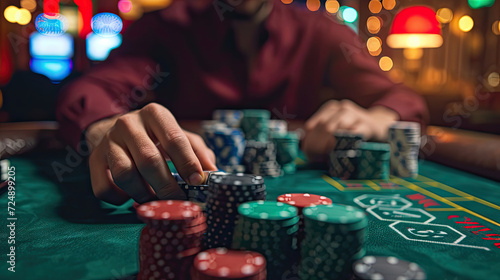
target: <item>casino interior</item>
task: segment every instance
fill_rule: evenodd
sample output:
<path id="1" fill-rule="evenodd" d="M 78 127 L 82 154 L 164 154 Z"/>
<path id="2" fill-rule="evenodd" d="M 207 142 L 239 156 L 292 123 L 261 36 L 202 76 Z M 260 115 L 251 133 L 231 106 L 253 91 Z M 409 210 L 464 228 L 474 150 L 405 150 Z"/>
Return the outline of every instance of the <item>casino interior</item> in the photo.
<path id="1" fill-rule="evenodd" d="M 354 276 L 327 272 L 339 263 L 337 258 L 332 263 L 329 249 L 315 251 L 317 258 L 310 262 L 285 259 L 275 251 L 287 252 L 287 235 L 279 241 L 261 239 L 257 242 L 282 242 L 281 247 L 260 251 L 245 241 L 244 226 L 260 217 L 253 214 L 278 206 L 246 205 L 252 210 L 236 208 L 241 222 L 235 226 L 236 215 L 224 216 L 232 221 L 234 229 L 229 235 L 235 248 L 254 248 L 253 262 L 263 255 L 267 262 L 267 278 L 265 265 L 254 265 L 247 275 L 225 278 L 232 270 L 210 274 L 216 259 L 229 264 L 239 259 L 249 262 L 248 256 L 210 251 L 212 266 L 204 269 L 205 256 L 187 253 L 195 263 L 188 277 L 180 272 L 184 263 L 173 257 L 175 279 L 324 279 L 395 279 L 374 277 L 372 272 L 414 275 L 406 279 L 500 279 L 500 104 L 500 0 L 277 0 L 275 4 L 296 6 L 308 12 L 322 15 L 350 28 L 359 36 L 362 46 L 394 83 L 402 83 L 420 95 L 428 106 L 429 120 L 417 136 L 418 144 L 414 148 L 415 171 L 406 177 L 392 172 L 394 151 L 391 145 L 391 172 L 379 178 L 374 175 L 347 177 L 332 170 L 335 164 L 347 168 L 339 158 L 333 159 L 334 150 L 330 154 L 330 167 L 309 164 L 298 148 L 303 131 L 304 120 L 286 119 L 278 112 L 267 112 L 266 130 L 270 119 L 281 119 L 285 133 L 293 132 L 296 138 L 275 138 L 279 168 L 252 162 L 235 167 L 224 161 L 224 149 L 200 120 L 180 121 L 182 128 L 205 135 L 206 142 L 215 152 L 219 169 L 263 175 L 268 196 L 256 192 L 246 200 L 289 201 L 282 197 L 285 193 L 308 193 L 320 195 L 334 204 L 353 206 L 363 214 L 366 232 L 359 229 L 361 221 L 349 229 L 353 235 L 363 235 L 362 248 L 355 251 Z M 115 206 L 98 200 L 93 196 L 85 151 L 76 149 L 61 139 L 56 114 L 61 89 L 84 74 L 103 63 L 111 52 L 122 44 L 122 37 L 133 23 L 148 13 L 169 8 L 176 1 L 196 2 L 196 0 L 1 0 L 0 5 L 0 193 L 0 224 L 16 225 L 0 231 L 0 279 L 136 279 L 167 279 L 168 273 L 155 271 L 143 259 L 149 253 L 152 235 L 140 234 L 144 224 L 153 225 L 155 206 L 132 207 L 132 199 L 122 206 Z M 316 225 L 320 240 L 327 240 L 328 231 L 319 217 L 331 209 L 309 210 L 300 207 L 301 197 L 291 214 L 306 220 L 305 237 L 298 224 L 302 247 L 293 252 L 331 246 L 315 244 L 307 229 Z M 213 189 L 229 179 L 215 174 L 207 195 L 204 188 L 192 188 L 183 181 L 189 201 L 210 204 L 221 198 Z M 210 236 L 227 232 L 208 231 L 218 225 L 210 216 L 224 215 L 222 210 L 206 207 L 208 240 L 216 245 L 205 248 L 231 247 L 231 243 L 216 243 Z M 257 110 L 244 111 L 240 125 L 248 143 L 252 128 L 262 116 Z M 230 13 L 240 0 L 210 1 L 219 12 Z M 280 220 L 281 216 L 273 220 L 286 233 L 292 219 Z M 294 162 L 282 164 L 280 152 L 294 155 Z M 234 122 L 220 111 L 213 116 L 218 121 Z M 292 143 L 298 149 L 294 152 L 281 151 L 280 142 L 286 150 Z M 256 144 L 252 147 L 258 154 L 264 146 Z M 193 223 L 190 232 L 198 230 L 202 227 Z M 336 135 L 338 143 L 348 136 Z M 383 260 L 369 256 L 392 256 Z M 283 130 L 275 121 L 272 129 Z M 410 131 L 409 127 L 395 127 L 403 131 Z M 416 136 L 401 131 L 403 137 Z M 188 211 L 201 211 L 193 205 Z M 410 269 L 415 262 L 419 269 Z M 366 268 L 355 271 L 361 264 Z M 389 166 L 389 155 L 384 162 Z"/>

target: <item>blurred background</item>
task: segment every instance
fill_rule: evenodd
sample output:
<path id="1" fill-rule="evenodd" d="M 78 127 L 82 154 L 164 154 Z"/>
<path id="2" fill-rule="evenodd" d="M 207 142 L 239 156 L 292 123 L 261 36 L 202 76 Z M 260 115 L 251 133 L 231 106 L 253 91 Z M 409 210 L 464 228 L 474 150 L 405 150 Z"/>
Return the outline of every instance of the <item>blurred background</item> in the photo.
<path id="1" fill-rule="evenodd" d="M 300 6 L 312 13 L 324 13 L 356 31 L 372 56 L 394 81 L 404 83 L 415 90 L 427 100 L 431 113 L 430 125 L 435 125 L 500 134 L 500 0 L 306 0 L 282 0 L 283 4 Z M 67 82 L 104 60 L 112 49 L 121 44 L 121 35 L 131 23 L 147 12 L 168 7 L 172 0 L 81 0 L 69 1 L 1 0 L 0 8 L 0 122 L 50 121 L 55 119 L 54 110 L 59 89 Z M 429 9 L 414 8 L 423 5 Z"/>

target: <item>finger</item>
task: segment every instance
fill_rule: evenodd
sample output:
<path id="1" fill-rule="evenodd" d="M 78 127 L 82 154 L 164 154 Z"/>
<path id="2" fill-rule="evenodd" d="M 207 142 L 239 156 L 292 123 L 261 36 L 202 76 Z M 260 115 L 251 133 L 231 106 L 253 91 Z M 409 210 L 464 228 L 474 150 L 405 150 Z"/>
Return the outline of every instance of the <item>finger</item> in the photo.
<path id="1" fill-rule="evenodd" d="M 331 116 L 331 121 L 326 125 L 325 130 L 328 132 L 332 134 L 336 131 L 339 130 L 349 130 L 355 125 L 356 125 L 359 120 L 359 115 L 353 111 L 344 109 L 340 109 L 338 112 Z"/>
<path id="2" fill-rule="evenodd" d="M 115 184 L 132 197 L 137 202 L 141 204 L 155 199 L 156 195 L 152 189 L 142 177 L 136 167 L 130 155 L 120 146 L 114 143 L 110 143 L 110 145 L 107 158 L 110 171 Z"/>
<path id="3" fill-rule="evenodd" d="M 365 140 L 369 140 L 372 139 L 373 136 L 371 131 L 372 131 L 370 127 L 369 127 L 365 124 L 361 122 L 359 122 L 354 126 L 352 127 L 350 131 L 355 134 L 361 134 Z"/>
<path id="4" fill-rule="evenodd" d="M 97 147 L 92 153 L 89 158 L 89 165 L 92 188 L 95 196 L 99 199 L 112 204 L 116 205 L 120 205 L 126 202 L 130 197 L 129 195 L 114 184 L 110 173 L 108 165 L 102 150 Z"/>
<path id="5" fill-rule="evenodd" d="M 201 164 L 204 170 L 210 171 L 214 171 L 218 170 L 215 161 L 215 155 L 212 150 L 207 147 L 201 137 L 197 135 L 192 133 L 186 132 L 186 136 L 187 136 L 195 153 Z"/>
<path id="6" fill-rule="evenodd" d="M 187 137 L 184 132 L 179 126 L 172 114 L 167 109 L 160 105 L 156 104 L 150 104 L 140 111 L 144 113 L 144 118 L 145 124 L 159 141 L 162 149 L 168 154 L 182 178 L 190 185 L 200 185 L 203 180 L 203 169 Z"/>
<path id="7" fill-rule="evenodd" d="M 315 114 L 308 120 L 307 121 L 304 126 L 306 130 L 311 130 L 315 128 L 319 122 L 324 122 L 330 118 L 330 116 L 337 112 L 337 110 L 341 108 L 340 107 L 339 102 L 335 100 L 331 100 L 321 106 Z"/>
<path id="8" fill-rule="evenodd" d="M 185 198 L 184 192 L 180 188 L 169 170 L 168 165 L 164 157 L 147 133 L 143 125 L 137 125 L 143 123 L 137 116 L 132 115 L 125 116 L 117 120 L 114 131 L 113 129 L 110 134 L 120 134 L 114 137 L 121 145 L 126 147 L 132 157 L 132 161 L 135 165 L 142 178 L 151 186 L 159 199 L 180 199 Z"/>

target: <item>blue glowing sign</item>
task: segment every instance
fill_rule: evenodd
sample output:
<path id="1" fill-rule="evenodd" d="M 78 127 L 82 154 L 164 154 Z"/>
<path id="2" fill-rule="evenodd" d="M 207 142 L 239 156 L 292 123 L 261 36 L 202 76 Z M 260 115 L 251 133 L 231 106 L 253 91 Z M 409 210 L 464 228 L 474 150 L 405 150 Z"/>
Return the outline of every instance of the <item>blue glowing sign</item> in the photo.
<path id="1" fill-rule="evenodd" d="M 122 41 L 122 36 L 119 34 L 112 37 L 104 37 L 97 35 L 94 33 L 90 33 L 87 37 L 86 42 L 87 52 L 87 56 L 90 60 L 97 61 L 101 61 L 105 60 L 108 56 L 111 50 L 121 45 Z"/>
<path id="2" fill-rule="evenodd" d="M 69 59 L 43 59 L 33 58 L 30 62 L 30 67 L 33 72 L 38 73 L 44 75 L 54 82 L 60 82 L 70 74 L 72 70 L 72 61 Z"/>
<path id="3" fill-rule="evenodd" d="M 91 27 L 94 33 L 100 36 L 105 37 L 111 37 L 115 36 L 120 33 L 123 27 L 123 23 L 119 16 L 112 13 L 100 13 L 95 15 L 92 19 L 91 23 Z"/>
<path id="4" fill-rule="evenodd" d="M 31 56 L 35 58 L 71 58 L 74 53 L 74 44 L 72 36 L 65 34 L 55 37 L 45 36 L 37 32 L 33 32 L 30 36 L 29 42 L 30 52 Z"/>

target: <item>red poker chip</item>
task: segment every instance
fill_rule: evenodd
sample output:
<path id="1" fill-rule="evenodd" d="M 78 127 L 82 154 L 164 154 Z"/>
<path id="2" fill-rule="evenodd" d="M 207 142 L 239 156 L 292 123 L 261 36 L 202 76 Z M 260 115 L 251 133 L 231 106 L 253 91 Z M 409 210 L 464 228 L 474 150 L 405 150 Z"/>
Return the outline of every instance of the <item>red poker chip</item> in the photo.
<path id="1" fill-rule="evenodd" d="M 139 217 L 146 222 L 153 221 L 164 221 L 162 220 L 171 221 L 189 221 L 194 219 L 200 216 L 201 212 L 201 207 L 193 203 L 188 201 L 166 200 L 162 200 L 158 201 L 154 201 L 150 202 L 140 205 L 137 209 L 137 213 Z"/>
<path id="2" fill-rule="evenodd" d="M 324 196 L 317 195 L 313 194 L 303 193 L 291 193 L 289 194 L 284 194 L 279 196 L 277 201 L 285 203 L 300 208 L 304 208 L 316 205 L 332 205 L 332 200 Z"/>
<path id="3" fill-rule="evenodd" d="M 202 276 L 214 277 L 223 279 L 228 278 L 244 279 L 250 277 L 263 275 L 262 274 L 266 267 L 266 260 L 261 254 L 249 251 L 241 251 L 229 250 L 225 248 L 213 248 L 200 253 L 196 256 L 193 263 L 192 274 L 201 276 L 198 279 L 206 279 Z"/>

